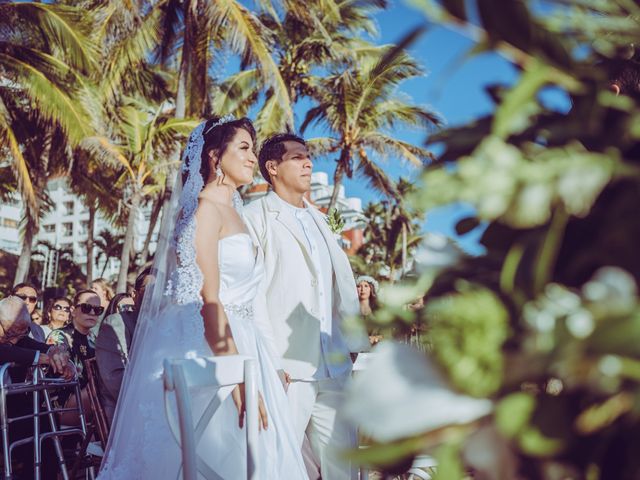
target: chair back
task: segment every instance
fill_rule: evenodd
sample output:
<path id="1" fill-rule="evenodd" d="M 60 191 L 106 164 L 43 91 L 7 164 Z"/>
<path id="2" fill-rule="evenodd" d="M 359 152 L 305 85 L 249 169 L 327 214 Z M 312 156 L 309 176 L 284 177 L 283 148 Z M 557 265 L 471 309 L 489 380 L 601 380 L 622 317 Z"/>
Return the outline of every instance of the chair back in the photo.
<path id="1" fill-rule="evenodd" d="M 208 480 L 223 480 L 221 476 L 208 466 L 197 454 L 198 444 L 209 422 L 221 404 L 219 396 L 213 394 L 201 417 L 194 423 L 191 405 L 190 389 L 196 387 L 208 387 L 215 389 L 245 383 L 246 420 L 245 424 L 247 439 L 247 479 L 255 480 L 258 460 L 258 405 L 257 368 L 255 360 L 247 356 L 233 355 L 218 357 L 202 357 L 174 360 L 165 359 L 163 377 L 165 397 L 165 412 L 170 429 L 182 452 L 182 465 L 177 478 L 182 474 L 183 480 L 196 480 L 199 473 Z M 173 409 L 170 399 L 171 394 L 175 395 L 177 411 Z"/>
<path id="2" fill-rule="evenodd" d="M 108 419 L 101 401 L 97 363 L 95 358 L 82 360 L 88 381 L 87 390 L 93 415 L 93 422 L 96 433 L 103 449 L 106 449 L 110 428 Z"/>

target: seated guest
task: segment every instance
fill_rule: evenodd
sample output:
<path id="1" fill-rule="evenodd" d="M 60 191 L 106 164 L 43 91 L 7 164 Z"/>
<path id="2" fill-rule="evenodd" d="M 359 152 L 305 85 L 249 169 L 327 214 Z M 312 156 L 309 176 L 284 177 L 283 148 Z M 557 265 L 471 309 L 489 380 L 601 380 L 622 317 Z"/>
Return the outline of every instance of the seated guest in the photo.
<path id="1" fill-rule="evenodd" d="M 68 354 L 62 349 L 38 342 L 28 337 L 31 321 L 26 305 L 22 300 L 13 295 L 0 301 L 0 364 L 11 362 L 17 365 L 10 370 L 11 381 L 16 382 L 25 382 L 29 365 L 49 365 L 54 372 L 61 374 L 66 378 L 73 378 L 74 370 L 68 359 Z M 30 442 L 15 449 L 12 456 L 18 466 L 17 477 L 27 479 L 33 478 L 33 443 Z M 33 408 L 32 397 L 28 394 L 21 394 L 7 396 L 7 410 L 9 418 L 32 414 Z M 57 475 L 56 458 L 50 441 L 44 441 L 42 445 L 42 479 L 55 479 Z M 27 419 L 12 423 L 9 428 L 9 440 L 13 442 L 33 435 L 33 420 Z M 51 425 L 45 420 L 41 422 L 41 433 L 49 431 Z"/>
<path id="2" fill-rule="evenodd" d="M 133 299 L 134 293 L 131 294 L 127 293 L 118 293 L 111 299 L 104 315 L 104 319 L 105 318 L 113 314 L 127 312 L 133 312 L 135 309 L 135 302 Z"/>
<path id="3" fill-rule="evenodd" d="M 64 345 L 69 349 L 71 362 L 75 365 L 82 391 L 84 409 L 86 413 L 91 413 L 89 397 L 85 387 L 89 381 L 82 361 L 95 357 L 94 340 L 90 330 L 98 323 L 98 318 L 103 312 L 99 296 L 92 290 L 81 290 L 75 295 L 71 309 L 71 323 L 64 327 L 52 331 L 47 339 L 47 343 L 57 345 Z M 74 408 L 76 404 L 75 396 L 71 396 L 71 391 L 58 393 L 57 404 L 69 408 Z M 64 413 L 61 419 L 62 423 L 70 425 L 77 425 L 80 421 L 75 413 L 70 414 Z"/>
<path id="4" fill-rule="evenodd" d="M 38 300 L 38 291 L 35 286 L 29 283 L 18 283 L 13 288 L 11 294 L 18 297 L 24 301 L 27 307 L 31 320 L 35 312 Z M 34 339 L 40 342 L 44 342 L 46 337 L 44 330 L 37 323 L 32 321 L 30 328 L 29 336 Z"/>
<path id="5" fill-rule="evenodd" d="M 70 322 L 71 301 L 64 297 L 56 297 L 50 301 L 45 311 L 44 324 L 41 326 L 48 337 L 52 330 L 60 329 L 66 326 Z"/>
<path id="6" fill-rule="evenodd" d="M 40 309 L 35 309 L 31 317 L 32 321 L 36 324 L 42 326 L 43 322 L 43 315 Z"/>
<path id="7" fill-rule="evenodd" d="M 99 278 L 92 281 L 90 289 L 96 292 L 100 298 L 101 306 L 105 309 L 105 313 L 100 316 L 98 320 L 98 324 L 92 329 L 93 336 L 96 337 L 98 333 L 100 325 L 102 321 L 106 316 L 106 310 L 110 302 L 114 296 L 114 292 L 109 284 L 105 278 Z"/>
<path id="8" fill-rule="evenodd" d="M 100 327 L 100 331 L 96 340 L 96 359 L 100 380 L 100 388 L 101 402 L 109 421 L 112 421 L 126 365 L 127 365 L 133 336 L 137 321 L 138 315 L 144 295 L 145 289 L 154 279 L 150 269 L 146 269 L 136 278 L 133 295 L 134 311 L 120 311 L 105 317 Z"/>

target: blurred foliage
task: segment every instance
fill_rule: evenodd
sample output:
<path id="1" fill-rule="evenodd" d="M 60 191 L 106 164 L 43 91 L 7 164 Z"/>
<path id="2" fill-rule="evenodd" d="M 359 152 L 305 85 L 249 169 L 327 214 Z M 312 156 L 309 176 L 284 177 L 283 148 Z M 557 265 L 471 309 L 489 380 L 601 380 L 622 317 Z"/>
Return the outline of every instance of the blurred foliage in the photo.
<path id="1" fill-rule="evenodd" d="M 435 299 L 428 303 L 422 314 L 429 329 L 426 336 L 435 357 L 442 365 L 453 383 L 460 390 L 473 396 L 484 396 L 493 394 L 500 386 L 502 382 L 504 363 L 501 347 L 508 335 L 508 312 L 500 300 L 488 289 L 467 289 L 462 286 L 459 291 Z"/>
<path id="2" fill-rule="evenodd" d="M 640 202 L 640 108 L 640 83 L 625 68 L 640 70 L 634 46 L 640 44 L 640 4 L 623 0 L 562 0 L 505 2 L 496 0 L 412 0 L 412 4 L 434 22 L 449 26 L 476 41 L 470 55 L 494 51 L 510 60 L 519 74 L 513 85 L 492 85 L 487 91 L 496 104 L 491 114 L 432 135 L 428 143 L 439 145 L 440 156 L 425 168 L 421 186 L 413 197 L 417 208 L 428 209 L 458 201 L 474 205 L 477 217 L 461 220 L 457 230 L 465 233 L 481 223 L 488 225 L 480 241 L 487 251 L 483 256 L 459 258 L 446 268 L 426 260 L 420 267 L 419 280 L 382 288 L 384 307 L 375 314 L 379 327 L 392 330 L 423 322 L 431 354 L 454 389 L 494 401 L 494 415 L 473 426 L 473 430 L 493 429 L 495 436 L 470 453 L 470 435 L 448 439 L 439 432 L 424 432 L 423 451 L 440 444 L 438 478 L 459 478 L 470 471 L 474 478 L 579 479 L 639 479 L 640 411 L 640 314 L 637 286 L 640 279 L 640 256 L 637 252 L 640 220 L 635 209 Z M 399 466 L 416 454 L 415 446 L 399 450 L 402 440 L 388 445 Z M 402 306 L 417 296 L 424 296 L 425 309 L 413 311 Z M 630 80 L 617 97 L 611 84 Z M 553 91 L 555 102 L 545 101 L 544 92 Z M 513 466 L 513 473 L 500 477 L 506 465 Z"/>

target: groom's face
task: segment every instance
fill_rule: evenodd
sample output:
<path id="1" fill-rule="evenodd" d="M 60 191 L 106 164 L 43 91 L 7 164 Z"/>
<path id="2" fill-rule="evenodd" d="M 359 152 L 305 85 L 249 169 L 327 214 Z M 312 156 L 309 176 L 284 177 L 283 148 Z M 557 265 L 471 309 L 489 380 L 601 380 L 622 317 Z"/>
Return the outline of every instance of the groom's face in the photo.
<path id="1" fill-rule="evenodd" d="M 313 165 L 310 155 L 305 145 L 295 141 L 286 141 L 284 144 L 286 150 L 280 162 L 272 162 L 270 172 L 275 183 L 287 189 L 300 193 L 305 193 L 311 189 L 311 177 Z"/>

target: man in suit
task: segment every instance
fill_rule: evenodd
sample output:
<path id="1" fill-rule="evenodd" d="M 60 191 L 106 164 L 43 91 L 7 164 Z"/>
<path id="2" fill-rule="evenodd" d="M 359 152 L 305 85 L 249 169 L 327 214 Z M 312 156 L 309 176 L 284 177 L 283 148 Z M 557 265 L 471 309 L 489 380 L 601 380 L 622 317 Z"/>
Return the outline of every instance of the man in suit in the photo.
<path id="1" fill-rule="evenodd" d="M 95 344 L 96 360 L 100 381 L 100 393 L 102 405 L 109 422 L 112 422 L 125 370 L 128 363 L 132 340 L 137 322 L 139 312 L 142 305 L 145 289 L 154 279 L 150 269 L 145 269 L 136 279 L 133 292 L 135 307 L 134 312 L 121 312 L 110 315 L 102 321 Z"/>
<path id="2" fill-rule="evenodd" d="M 11 296 L 0 300 L 0 364 L 11 363 L 16 364 L 10 371 L 11 380 L 16 383 L 25 381 L 28 368 L 33 365 L 49 365 L 54 373 L 60 373 L 66 378 L 72 378 L 75 371 L 70 363 L 68 353 L 58 347 L 52 346 L 36 341 L 29 337 L 31 322 L 30 314 L 24 301 L 16 296 Z M 7 396 L 7 408 L 8 416 L 12 418 L 32 413 L 32 405 L 31 396 L 27 394 Z M 22 472 L 18 472 L 21 478 L 33 478 L 33 444 L 29 443 L 14 450 L 13 458 L 22 464 Z M 56 459 L 50 441 L 44 441 L 42 452 L 42 479 L 55 479 L 57 475 Z M 18 422 L 12 423 L 9 429 L 10 442 L 33 435 L 33 422 L 30 418 Z M 48 431 L 49 425 L 46 420 L 41 423 L 42 433 Z"/>
<path id="3" fill-rule="evenodd" d="M 244 216 L 254 241 L 260 245 L 265 255 L 264 305 L 256 307 L 256 321 L 290 382 L 288 394 L 301 446 L 306 433 L 315 456 L 319 459 L 321 475 L 328 480 L 352 479 L 351 466 L 340 458 L 339 450 L 356 446 L 355 431 L 335 419 L 345 394 L 343 390 L 352 368 L 350 352 L 368 348 L 366 334 L 347 337 L 342 327 L 344 318 L 358 314 L 359 306 L 354 278 L 347 257 L 338 244 L 323 215 L 304 198 L 311 186 L 312 161 L 303 139 L 294 135 L 281 134 L 268 139 L 263 145 L 259 157 L 260 171 L 275 190 L 244 208 Z"/>

